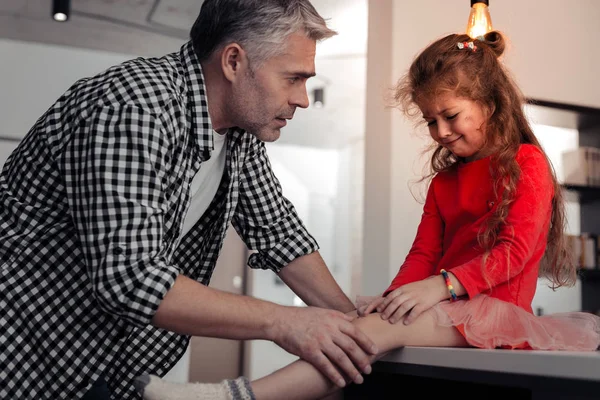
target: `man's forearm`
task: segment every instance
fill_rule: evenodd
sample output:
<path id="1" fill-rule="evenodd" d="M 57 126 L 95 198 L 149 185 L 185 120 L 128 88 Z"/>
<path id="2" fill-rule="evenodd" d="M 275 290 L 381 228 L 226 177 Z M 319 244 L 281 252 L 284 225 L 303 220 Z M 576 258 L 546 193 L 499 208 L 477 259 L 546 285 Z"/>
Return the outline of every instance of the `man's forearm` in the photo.
<path id="1" fill-rule="evenodd" d="M 355 309 L 354 305 L 339 286 L 331 274 L 324 261 L 318 251 L 313 253 L 297 258 L 281 270 L 279 275 L 284 282 L 308 305 L 338 310 L 342 312 L 348 312 Z"/>
<path id="2" fill-rule="evenodd" d="M 257 339 L 272 340 L 271 332 L 275 319 L 285 307 L 270 302 L 217 290 L 206 286 L 179 274 L 173 286 L 165 296 L 152 320 L 153 325 L 171 331 L 187 335 L 215 337 L 242 340 Z"/>

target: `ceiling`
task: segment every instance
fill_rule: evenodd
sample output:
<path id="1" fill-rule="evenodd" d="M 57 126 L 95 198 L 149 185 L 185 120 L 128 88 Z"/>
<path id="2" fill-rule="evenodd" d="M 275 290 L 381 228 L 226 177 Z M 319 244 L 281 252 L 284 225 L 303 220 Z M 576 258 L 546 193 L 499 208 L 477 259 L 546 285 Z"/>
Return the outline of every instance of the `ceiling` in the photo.
<path id="1" fill-rule="evenodd" d="M 151 56 L 160 55 L 170 52 L 188 38 L 188 33 L 201 7 L 203 0 L 72 0 L 71 5 L 71 17 L 66 23 L 59 23 L 51 20 L 51 0 L 1 0 L 0 5 L 0 38 L 73 46 L 141 56 Z M 337 37 L 320 46 L 318 56 L 332 56 L 365 54 L 366 50 L 367 4 L 366 0 L 313 0 L 314 6 L 324 18 L 328 19 L 331 27 L 340 33 Z"/>
<path id="2" fill-rule="evenodd" d="M 51 17 L 51 0 L 0 0 L 0 38 L 137 56 L 160 56 L 177 50 L 188 38 L 188 32 L 193 24 L 202 4 L 202 0 L 72 0 L 70 19 L 64 23 L 55 22 Z M 279 143 L 324 148 L 339 148 L 364 137 L 364 111 L 368 0 L 312 0 L 313 4 L 319 13 L 327 20 L 330 27 L 338 32 L 337 36 L 318 44 L 316 57 L 317 77 L 310 79 L 307 86 L 309 94 L 314 87 L 325 87 L 325 107 L 318 109 L 298 110 L 295 117 L 284 130 Z"/>

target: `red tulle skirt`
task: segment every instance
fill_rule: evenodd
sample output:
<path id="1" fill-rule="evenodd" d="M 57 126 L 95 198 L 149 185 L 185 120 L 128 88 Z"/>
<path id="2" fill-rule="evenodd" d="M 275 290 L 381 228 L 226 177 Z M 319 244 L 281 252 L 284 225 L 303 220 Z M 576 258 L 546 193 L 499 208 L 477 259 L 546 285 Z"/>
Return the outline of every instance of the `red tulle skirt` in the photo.
<path id="1" fill-rule="evenodd" d="M 534 315 L 511 303 L 481 294 L 469 300 L 445 301 L 438 304 L 432 308 L 438 323 L 444 326 L 455 326 L 462 334 L 470 345 L 480 348 L 490 349 L 497 348 L 576 351 L 596 351 L 600 345 L 600 317 L 592 313 L 580 312 L 573 312 L 557 313 L 539 316 Z"/>

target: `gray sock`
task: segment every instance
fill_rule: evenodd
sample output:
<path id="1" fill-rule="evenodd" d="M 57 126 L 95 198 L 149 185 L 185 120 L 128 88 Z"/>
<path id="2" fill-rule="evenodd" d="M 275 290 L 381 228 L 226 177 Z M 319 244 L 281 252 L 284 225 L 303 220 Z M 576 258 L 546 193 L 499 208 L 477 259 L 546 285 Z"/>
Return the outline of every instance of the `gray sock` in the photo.
<path id="1" fill-rule="evenodd" d="M 246 377 L 241 377 L 231 380 L 224 380 L 219 383 L 177 383 L 166 381 L 156 376 L 145 374 L 135 379 L 134 384 L 138 393 L 142 394 L 145 400 L 256 400 L 251 388 L 250 383 Z"/>
<path id="2" fill-rule="evenodd" d="M 249 381 L 246 377 L 240 377 L 234 380 L 226 380 L 222 382 L 227 388 L 232 400 L 256 400 Z"/>

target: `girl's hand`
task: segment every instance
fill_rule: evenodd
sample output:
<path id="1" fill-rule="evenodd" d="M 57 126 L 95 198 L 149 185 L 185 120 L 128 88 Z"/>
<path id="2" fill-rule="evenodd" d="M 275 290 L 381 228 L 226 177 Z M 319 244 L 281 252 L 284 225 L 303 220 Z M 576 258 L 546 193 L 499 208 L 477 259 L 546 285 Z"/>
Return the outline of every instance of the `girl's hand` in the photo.
<path id="1" fill-rule="evenodd" d="M 381 295 L 377 296 L 359 296 L 356 302 L 357 308 L 357 312 L 358 316 L 363 317 L 371 313 L 383 302 L 385 298 Z"/>
<path id="2" fill-rule="evenodd" d="M 387 320 L 391 323 L 395 323 L 401 320 L 406 315 L 404 319 L 404 324 L 407 325 L 414 321 L 422 313 L 441 301 L 447 299 L 449 295 L 444 279 L 441 275 L 435 275 L 423 280 L 404 285 L 390 293 L 380 301 L 374 302 L 370 304 L 366 311 L 372 306 L 378 310 L 381 314 L 382 319 Z"/>

